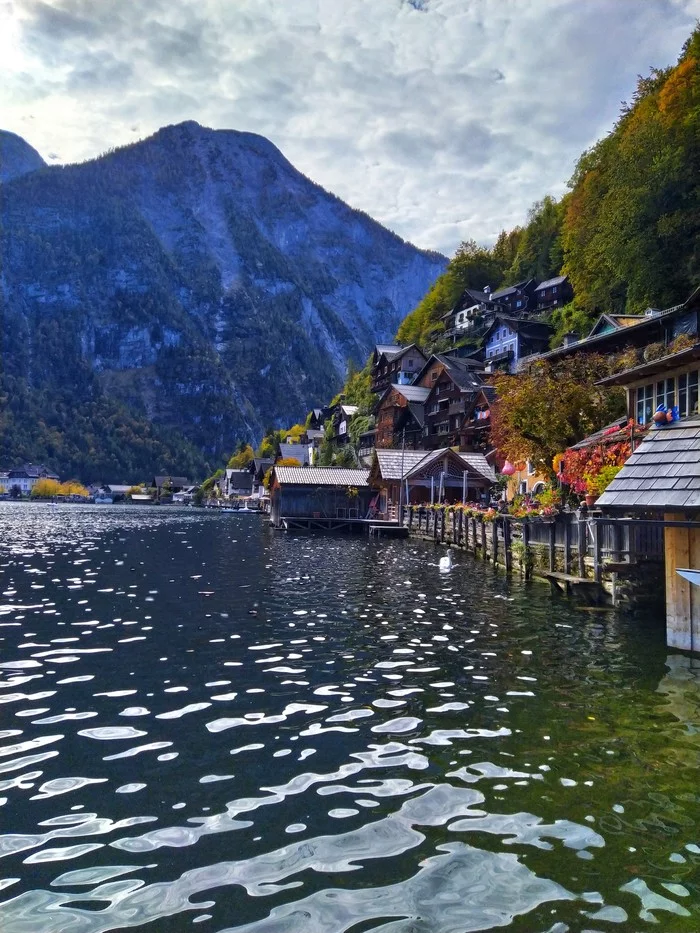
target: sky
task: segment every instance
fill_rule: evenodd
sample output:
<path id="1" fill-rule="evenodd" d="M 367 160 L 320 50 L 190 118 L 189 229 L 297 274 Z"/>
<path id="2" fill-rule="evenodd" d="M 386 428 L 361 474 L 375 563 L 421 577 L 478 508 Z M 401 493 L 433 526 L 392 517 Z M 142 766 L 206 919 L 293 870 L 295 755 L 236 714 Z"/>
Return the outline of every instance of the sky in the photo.
<path id="1" fill-rule="evenodd" d="M 256 132 L 269 138 L 301 172 L 419 246 L 452 254 L 463 239 L 491 244 L 500 231 L 524 222 L 531 205 L 546 194 L 563 195 L 579 155 L 613 126 L 622 101 L 631 99 L 638 74 L 674 63 L 700 15 L 700 0 L 0 0 L 0 128 L 20 134 L 51 164 L 80 161 L 151 134 L 161 126 L 192 119 L 208 127 Z"/>

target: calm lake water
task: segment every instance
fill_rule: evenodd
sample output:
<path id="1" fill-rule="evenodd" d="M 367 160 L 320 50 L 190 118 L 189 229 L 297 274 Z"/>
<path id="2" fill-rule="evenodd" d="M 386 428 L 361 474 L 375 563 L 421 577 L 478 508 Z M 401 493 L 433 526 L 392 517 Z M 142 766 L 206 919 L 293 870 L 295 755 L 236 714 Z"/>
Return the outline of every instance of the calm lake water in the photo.
<path id="1" fill-rule="evenodd" d="M 410 541 L 376 543 L 337 537 L 291 537 L 268 529 L 260 516 L 164 508 L 23 506 L 0 504 L 0 930 L 4 933 L 96 933 L 119 930 L 285 933 L 459 933 L 506 928 L 510 931 L 700 930 L 700 662 L 666 653 L 661 620 L 579 610 L 540 584 L 523 585 L 459 554 L 454 572 L 440 576 L 434 546 Z"/>

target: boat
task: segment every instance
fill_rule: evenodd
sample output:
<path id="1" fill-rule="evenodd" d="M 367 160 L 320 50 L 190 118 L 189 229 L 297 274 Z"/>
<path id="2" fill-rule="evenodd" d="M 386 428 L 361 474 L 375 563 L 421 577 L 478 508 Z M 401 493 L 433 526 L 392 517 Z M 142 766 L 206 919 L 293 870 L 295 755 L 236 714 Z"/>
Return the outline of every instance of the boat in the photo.
<path id="1" fill-rule="evenodd" d="M 100 494 L 94 496 L 94 504 L 113 504 L 113 500 L 112 496 L 106 495 L 98 495 Z"/>
<path id="2" fill-rule="evenodd" d="M 691 583 L 695 585 L 700 586 L 700 570 L 688 569 L 677 569 L 676 572 L 682 577 Z"/>

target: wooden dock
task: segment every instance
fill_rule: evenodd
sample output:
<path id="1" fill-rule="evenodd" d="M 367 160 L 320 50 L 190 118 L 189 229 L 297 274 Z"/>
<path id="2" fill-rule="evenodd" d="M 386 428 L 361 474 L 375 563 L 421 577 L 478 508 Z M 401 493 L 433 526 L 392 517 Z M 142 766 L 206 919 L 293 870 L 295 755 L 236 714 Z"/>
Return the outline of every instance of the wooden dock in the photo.
<path id="1" fill-rule="evenodd" d="M 292 517 L 282 517 L 281 524 L 285 531 L 296 532 L 302 531 L 329 532 L 339 532 L 353 534 L 363 533 L 367 532 L 370 536 L 378 536 L 387 534 L 400 537 L 408 537 L 408 529 L 397 522 L 384 522 L 374 519 L 335 517 L 305 516 L 296 516 Z"/>

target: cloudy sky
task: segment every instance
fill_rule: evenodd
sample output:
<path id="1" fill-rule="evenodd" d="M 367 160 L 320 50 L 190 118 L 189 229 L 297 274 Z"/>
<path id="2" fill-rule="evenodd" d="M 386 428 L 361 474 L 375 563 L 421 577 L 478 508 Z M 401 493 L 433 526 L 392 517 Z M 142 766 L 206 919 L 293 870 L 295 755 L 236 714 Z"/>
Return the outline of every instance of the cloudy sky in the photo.
<path id="1" fill-rule="evenodd" d="M 192 119 L 212 127 L 252 131 L 268 136 L 301 171 L 417 244 L 451 253 L 463 238 L 492 242 L 499 230 L 522 222 L 531 203 L 547 193 L 562 194 L 579 153 L 611 128 L 622 100 L 631 98 L 637 74 L 673 63 L 700 14 L 700 0 L 0 0 L 0 127 L 19 133 L 53 163 L 85 160 L 111 147 L 146 137 L 162 125 Z"/>

